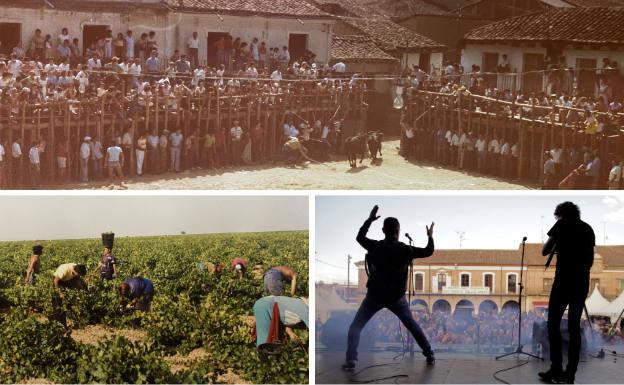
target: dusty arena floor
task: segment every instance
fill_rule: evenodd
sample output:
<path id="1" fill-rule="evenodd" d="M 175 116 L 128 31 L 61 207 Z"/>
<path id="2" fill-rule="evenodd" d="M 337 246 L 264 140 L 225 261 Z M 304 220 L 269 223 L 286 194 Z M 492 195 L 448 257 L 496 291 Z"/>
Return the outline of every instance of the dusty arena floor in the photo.
<path id="1" fill-rule="evenodd" d="M 361 166 L 351 170 L 345 156 L 336 156 L 329 162 L 322 164 L 308 162 L 295 166 L 288 166 L 281 162 L 264 164 L 260 166 L 249 166 L 216 170 L 204 170 L 186 171 L 178 174 L 148 175 L 139 178 L 135 177 L 125 181 L 126 185 L 129 189 L 200 190 L 275 190 L 281 189 L 302 190 L 480 190 L 521 190 L 534 188 L 534 186 L 513 183 L 479 175 L 439 167 L 435 165 L 410 162 L 398 155 L 399 140 L 390 140 L 383 143 L 383 158 L 374 163 L 366 158 Z M 105 189 L 109 186 L 101 181 L 86 184 L 78 183 L 55 186 L 44 186 L 48 188 L 71 189 Z"/>

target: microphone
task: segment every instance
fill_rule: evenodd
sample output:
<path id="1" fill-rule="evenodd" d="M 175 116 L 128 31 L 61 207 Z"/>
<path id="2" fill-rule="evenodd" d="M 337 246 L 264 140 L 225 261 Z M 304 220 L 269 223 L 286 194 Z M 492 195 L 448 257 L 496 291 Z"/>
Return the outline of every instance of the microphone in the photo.
<path id="1" fill-rule="evenodd" d="M 413 240 L 409 234 L 410 233 L 405 233 L 405 237 L 409 239 L 409 241 L 413 242 Z"/>
<path id="2" fill-rule="evenodd" d="M 527 241 L 527 237 L 525 235 L 523 238 L 523 242 L 526 242 Z"/>

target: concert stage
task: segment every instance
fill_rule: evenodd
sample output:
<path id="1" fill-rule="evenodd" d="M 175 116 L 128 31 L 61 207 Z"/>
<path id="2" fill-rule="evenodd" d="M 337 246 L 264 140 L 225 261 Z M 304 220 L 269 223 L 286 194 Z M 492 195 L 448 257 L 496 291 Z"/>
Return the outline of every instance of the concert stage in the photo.
<path id="1" fill-rule="evenodd" d="M 316 355 L 316 384 L 381 383 L 409 383 L 413 384 L 424 383 L 438 384 L 479 383 L 499 383 L 493 376 L 494 372 L 517 365 L 525 361 L 525 356 L 518 359 L 512 356 L 496 362 L 495 355 L 436 352 L 436 365 L 427 367 L 424 357 L 418 352 L 412 357 L 406 353 L 402 361 L 400 356 L 393 360 L 397 355 L 397 351 L 385 351 L 361 352 L 357 366 L 354 373 L 343 372 L 340 367 L 344 360 L 344 352 L 317 350 Z M 576 378 L 576 383 L 585 384 L 615 384 L 624 382 L 624 359 L 608 355 L 604 359 L 582 356 Z M 543 361 L 532 359 L 523 366 L 498 374 L 498 377 L 509 383 L 523 384 L 542 383 L 538 380 L 537 372 L 548 369 L 549 365 L 547 360 Z M 381 365 L 390 364 L 383 366 L 373 367 L 359 372 L 369 365 Z M 397 375 L 404 375 L 408 377 L 395 377 L 377 381 L 376 380 Z M 620 346 L 619 354 L 624 349 Z"/>

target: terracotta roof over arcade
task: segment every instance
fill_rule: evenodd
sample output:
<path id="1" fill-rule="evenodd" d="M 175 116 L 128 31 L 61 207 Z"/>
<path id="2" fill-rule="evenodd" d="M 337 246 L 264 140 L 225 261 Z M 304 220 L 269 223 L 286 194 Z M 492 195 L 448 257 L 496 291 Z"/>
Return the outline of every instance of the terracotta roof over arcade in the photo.
<path id="1" fill-rule="evenodd" d="M 624 44 L 624 7 L 589 7 L 587 8 L 567 8 L 555 9 L 545 12 L 530 14 L 500 21 L 475 29 L 464 36 L 466 42 L 497 42 L 509 44 L 513 42 L 552 42 L 594 44 Z"/>
<path id="2" fill-rule="evenodd" d="M 330 18 L 330 15 L 324 12 L 306 1 L 300 0 L 273 0 L 269 1 L 265 0 L 164 0 L 168 6 L 177 11 L 188 11 L 218 13 L 238 15 L 280 16 L 304 18 Z"/>
<path id="3" fill-rule="evenodd" d="M 332 41 L 331 54 L 332 59 L 340 60 L 345 62 L 352 61 L 364 61 L 387 62 L 396 62 L 399 60 L 388 54 L 375 45 L 375 42 L 369 36 L 353 35 L 344 35 L 342 36 L 334 36 Z"/>

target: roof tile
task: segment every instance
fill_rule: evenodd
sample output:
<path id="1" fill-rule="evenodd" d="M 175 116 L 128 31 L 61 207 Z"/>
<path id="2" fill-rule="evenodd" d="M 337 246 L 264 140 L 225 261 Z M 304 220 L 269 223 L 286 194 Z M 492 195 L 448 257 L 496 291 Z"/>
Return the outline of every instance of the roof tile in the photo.
<path id="1" fill-rule="evenodd" d="M 306 1 L 300 0 L 273 0 L 269 1 L 265 0 L 165 0 L 168 5 L 174 9 L 181 10 L 209 12 L 219 12 L 233 14 L 258 15 L 301 17 L 329 17 L 329 15 Z"/>

